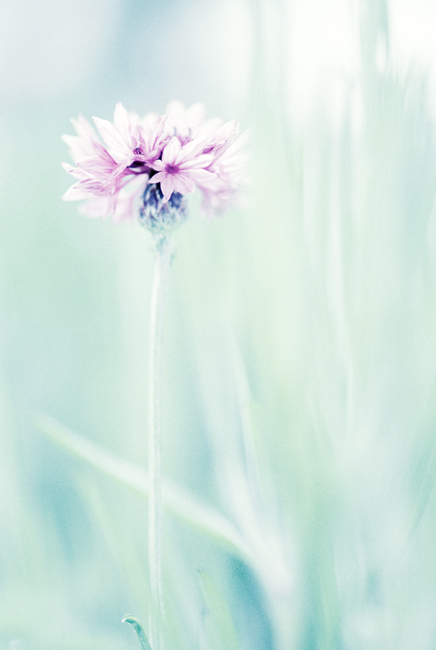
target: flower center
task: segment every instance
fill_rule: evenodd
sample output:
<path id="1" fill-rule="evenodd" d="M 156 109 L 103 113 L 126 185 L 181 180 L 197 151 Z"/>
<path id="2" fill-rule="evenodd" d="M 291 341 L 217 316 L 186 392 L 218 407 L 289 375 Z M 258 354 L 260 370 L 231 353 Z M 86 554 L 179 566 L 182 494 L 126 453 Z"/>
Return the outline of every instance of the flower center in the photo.
<path id="1" fill-rule="evenodd" d="M 179 169 L 177 165 L 169 164 L 165 166 L 165 172 L 168 174 L 173 175 L 177 174 L 179 171 Z"/>

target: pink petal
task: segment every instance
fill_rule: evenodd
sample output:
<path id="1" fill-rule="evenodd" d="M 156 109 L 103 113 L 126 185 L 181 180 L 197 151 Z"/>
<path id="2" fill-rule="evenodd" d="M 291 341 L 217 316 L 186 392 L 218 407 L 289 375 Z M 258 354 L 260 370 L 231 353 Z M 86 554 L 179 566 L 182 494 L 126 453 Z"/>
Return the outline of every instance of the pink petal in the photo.
<path id="1" fill-rule="evenodd" d="M 204 139 L 212 140 L 211 139 L 221 126 L 223 122 L 221 118 L 210 118 L 204 122 L 201 126 L 198 131 L 198 136 Z"/>
<path id="2" fill-rule="evenodd" d="M 163 160 L 155 160 L 151 166 L 154 170 L 159 171 L 163 170 L 165 168 L 165 164 L 161 161 Z"/>
<path id="3" fill-rule="evenodd" d="M 78 183 L 72 186 L 63 194 L 62 199 L 64 201 L 71 201 L 87 199 L 90 197 L 90 193 L 78 187 Z"/>
<path id="4" fill-rule="evenodd" d="M 132 159 L 132 152 L 122 138 L 118 131 L 110 121 L 95 117 L 92 117 L 101 135 L 108 147 L 113 158 L 118 162 L 120 162 L 124 159 Z"/>
<path id="5" fill-rule="evenodd" d="M 66 172 L 70 174 L 75 178 L 79 180 L 83 180 L 87 178 L 88 178 L 88 174 L 83 170 L 73 166 L 67 163 L 61 163 L 61 165 Z"/>
<path id="6" fill-rule="evenodd" d="M 181 145 L 179 139 L 174 136 L 166 146 L 163 150 L 162 156 L 162 160 L 164 164 L 169 164 L 174 163 L 177 156 L 181 149 Z"/>
<path id="7" fill-rule="evenodd" d="M 123 140 L 127 143 L 129 143 L 130 135 L 130 122 L 129 115 L 127 111 L 121 102 L 117 102 L 114 114 L 114 125 L 120 134 Z"/>
<path id="8" fill-rule="evenodd" d="M 85 139 L 88 138 L 96 141 L 97 137 L 94 130 L 91 125 L 85 117 L 80 113 L 76 121 L 73 117 L 71 121 L 75 129 L 78 136 Z"/>
<path id="9" fill-rule="evenodd" d="M 191 179 L 197 183 L 202 183 L 210 185 L 216 185 L 217 177 L 215 173 L 202 169 L 190 169 L 187 173 Z"/>
<path id="10" fill-rule="evenodd" d="M 187 194 L 193 192 L 195 188 L 195 183 L 190 177 L 181 175 L 182 174 L 178 174 L 173 176 L 173 182 L 175 191 L 176 191 L 182 194 Z"/>
<path id="11" fill-rule="evenodd" d="M 87 200 L 79 209 L 79 212 L 90 218 L 106 218 L 109 214 L 111 209 L 111 205 L 109 197 L 99 197 Z"/>
<path id="12" fill-rule="evenodd" d="M 203 150 L 205 145 L 204 140 L 200 139 L 196 139 L 189 142 L 182 147 L 180 152 L 177 158 L 176 163 L 178 164 L 184 161 L 192 158 L 198 154 Z"/>
<path id="13" fill-rule="evenodd" d="M 201 102 L 196 102 L 190 107 L 186 110 L 189 126 L 193 127 L 200 125 L 205 119 L 206 110 L 205 105 Z"/>
<path id="14" fill-rule="evenodd" d="M 94 140 L 87 137 L 83 137 L 67 135 L 63 135 L 62 140 L 68 145 L 70 152 L 73 161 L 77 162 L 77 161 L 95 154 L 97 149 L 97 145 L 98 143 L 94 135 Z"/>
<path id="15" fill-rule="evenodd" d="M 92 156 L 94 157 L 87 158 L 77 163 L 77 166 L 90 174 L 110 174 L 113 170 L 116 164 L 112 158 L 107 159 L 99 156 Z"/>
<path id="16" fill-rule="evenodd" d="M 174 177 L 166 174 L 164 178 L 160 181 L 161 187 L 162 192 L 164 197 L 164 202 L 167 202 L 171 196 L 174 190 Z"/>
<path id="17" fill-rule="evenodd" d="M 182 102 L 174 100 L 167 105 L 165 112 L 168 115 L 171 126 L 175 128 L 178 135 L 185 137 L 192 136 L 192 132 L 196 133 L 201 123 L 203 122 L 205 113 L 205 108 L 203 104 L 199 102 L 187 109 Z"/>
<path id="18" fill-rule="evenodd" d="M 149 183 L 159 183 L 167 176 L 166 172 L 162 171 L 154 175 L 153 176 L 149 181 Z"/>
<path id="19" fill-rule="evenodd" d="M 213 155 L 209 154 L 203 154 L 196 157 L 181 163 L 180 165 L 180 169 L 185 170 L 196 168 L 201 168 L 208 167 L 212 163 L 214 159 Z"/>
<path id="20" fill-rule="evenodd" d="M 232 140 L 238 135 L 239 131 L 239 123 L 236 119 L 226 123 L 219 128 L 216 134 L 214 139 L 219 140 Z"/>

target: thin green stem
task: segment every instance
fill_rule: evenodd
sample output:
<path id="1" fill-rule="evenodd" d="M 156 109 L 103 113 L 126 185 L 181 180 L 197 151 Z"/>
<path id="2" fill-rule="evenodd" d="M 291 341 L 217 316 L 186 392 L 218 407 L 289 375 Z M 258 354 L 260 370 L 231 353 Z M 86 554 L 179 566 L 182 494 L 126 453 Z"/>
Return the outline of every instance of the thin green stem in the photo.
<path id="1" fill-rule="evenodd" d="M 140 622 L 134 617 L 130 615 L 123 616 L 122 622 L 128 623 L 133 627 L 136 632 L 141 645 L 141 650 L 152 650 L 151 646 Z"/>
<path id="2" fill-rule="evenodd" d="M 163 613 L 161 570 L 162 502 L 161 455 L 162 440 L 161 427 L 161 378 L 163 326 L 169 270 L 171 259 L 171 248 L 169 240 L 166 236 L 160 240 L 157 247 L 155 270 L 151 299 L 150 318 L 149 394 L 148 469 L 149 469 L 150 493 L 148 527 L 148 552 L 151 588 L 155 622 L 161 618 Z M 157 638 L 154 643 L 155 649 Z"/>

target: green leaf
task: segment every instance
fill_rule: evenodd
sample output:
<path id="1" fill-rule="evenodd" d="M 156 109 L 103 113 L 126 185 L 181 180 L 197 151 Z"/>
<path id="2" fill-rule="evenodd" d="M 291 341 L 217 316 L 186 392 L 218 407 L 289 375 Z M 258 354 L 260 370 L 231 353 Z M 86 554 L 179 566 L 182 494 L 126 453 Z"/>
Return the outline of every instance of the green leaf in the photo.
<path id="1" fill-rule="evenodd" d="M 147 472 L 141 468 L 127 461 L 120 459 L 64 426 L 51 417 L 40 414 L 37 418 L 37 426 L 46 435 L 59 445 L 80 459 L 85 461 L 111 478 L 147 498 L 149 494 L 149 482 Z M 248 544 L 233 524 L 218 512 L 197 500 L 189 492 L 165 479 L 162 486 L 162 499 L 163 507 L 177 517 L 211 537 L 231 552 L 247 561 L 253 560 L 253 553 Z"/>
<path id="2" fill-rule="evenodd" d="M 141 646 L 142 650 L 152 650 L 151 646 L 140 622 L 134 617 L 130 615 L 127 615 L 123 617 L 122 621 L 130 624 L 135 630 L 138 636 Z"/>
<path id="3" fill-rule="evenodd" d="M 217 587 L 208 574 L 202 571 L 199 571 L 200 582 L 206 603 L 214 623 L 215 632 L 219 639 L 219 647 L 223 650 L 240 650 L 240 645 L 236 633 L 230 611 L 225 600 Z"/>

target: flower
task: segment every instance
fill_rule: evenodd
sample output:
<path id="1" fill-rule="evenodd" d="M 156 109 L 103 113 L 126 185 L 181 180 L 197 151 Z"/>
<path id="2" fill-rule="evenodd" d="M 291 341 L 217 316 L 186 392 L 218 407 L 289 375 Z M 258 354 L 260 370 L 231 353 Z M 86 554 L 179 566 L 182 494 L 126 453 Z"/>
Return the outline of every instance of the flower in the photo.
<path id="1" fill-rule="evenodd" d="M 216 174 L 206 169 L 213 163 L 213 155 L 203 153 L 204 145 L 203 140 L 193 140 L 183 145 L 177 136 L 173 136 L 169 142 L 163 149 L 161 158 L 156 160 L 151 167 L 158 172 L 148 182 L 153 183 L 160 183 L 165 203 L 174 191 L 184 194 L 193 192 L 197 183 L 213 183 L 216 179 Z"/>
<path id="2" fill-rule="evenodd" d="M 154 232 L 167 229 L 174 223 L 182 221 L 186 213 L 186 202 L 183 197 L 198 188 L 203 196 L 202 209 L 210 216 L 223 211 L 234 199 L 245 179 L 246 157 L 241 148 L 245 141 L 236 121 L 223 124 L 220 119 L 205 120 L 204 106 L 199 103 L 187 108 L 180 102 L 173 101 L 169 104 L 165 115 L 148 114 L 141 121 L 137 115 L 128 113 L 121 103 L 116 104 L 113 122 L 96 117 L 92 118 L 102 140 L 83 115 L 72 121 L 77 136 L 64 135 L 63 139 L 69 147 L 75 166 L 63 162 L 63 167 L 76 181 L 63 196 L 63 200 L 85 200 L 80 211 L 91 217 L 111 217 L 115 222 L 139 218 L 140 222 Z"/>

